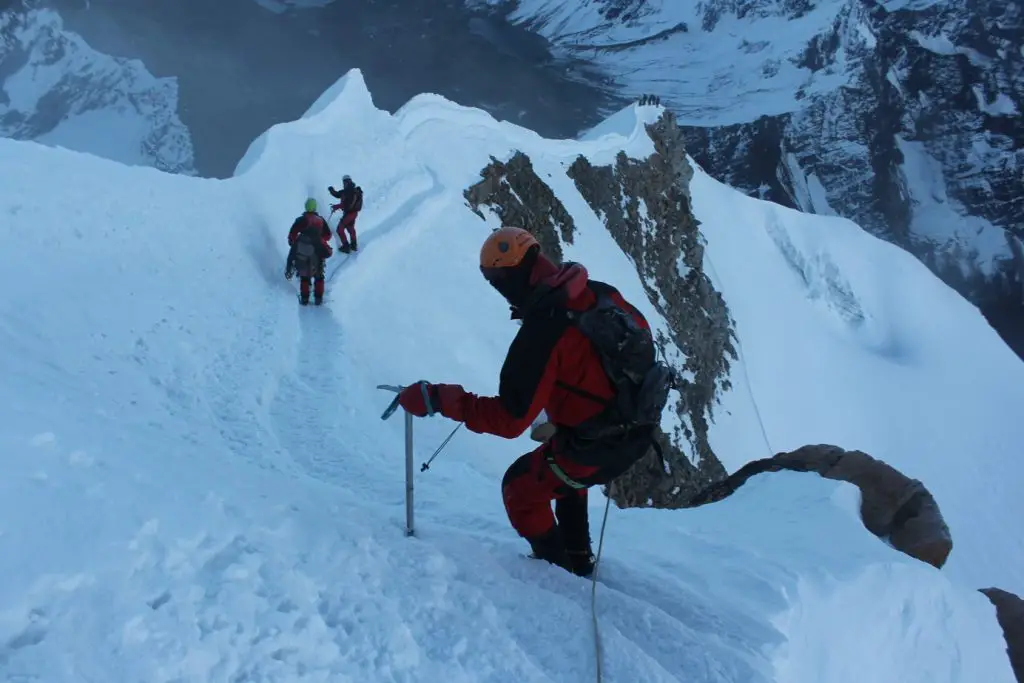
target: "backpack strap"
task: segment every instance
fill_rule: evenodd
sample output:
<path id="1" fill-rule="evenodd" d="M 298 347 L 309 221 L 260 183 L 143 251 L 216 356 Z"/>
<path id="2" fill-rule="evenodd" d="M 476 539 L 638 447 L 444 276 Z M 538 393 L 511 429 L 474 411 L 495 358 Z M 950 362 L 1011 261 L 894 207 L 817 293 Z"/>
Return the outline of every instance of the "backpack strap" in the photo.
<path id="1" fill-rule="evenodd" d="M 583 311 L 576 311 L 566 308 L 564 312 L 570 326 L 576 326 L 580 314 L 605 306 L 616 304 L 608 297 L 612 288 L 606 284 L 594 281 L 588 281 L 587 286 L 595 295 L 595 304 Z M 598 396 L 579 387 L 557 380 L 555 384 L 560 388 L 579 397 L 595 402 L 607 408 L 613 404 L 613 399 L 609 399 Z"/>
<path id="2" fill-rule="evenodd" d="M 607 407 L 611 405 L 612 401 L 609 399 L 603 398 L 583 389 L 559 380 L 554 383 L 560 388 L 582 398 L 587 399 Z"/>

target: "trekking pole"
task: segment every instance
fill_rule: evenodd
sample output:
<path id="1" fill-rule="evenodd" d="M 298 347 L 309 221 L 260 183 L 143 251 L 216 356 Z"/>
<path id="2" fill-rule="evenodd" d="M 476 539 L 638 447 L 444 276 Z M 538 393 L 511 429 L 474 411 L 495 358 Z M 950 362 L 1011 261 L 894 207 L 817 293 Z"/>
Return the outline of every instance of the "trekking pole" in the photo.
<path id="1" fill-rule="evenodd" d="M 459 429 L 463 426 L 464 423 L 459 423 L 439 446 L 428 460 L 421 465 L 421 472 L 426 471 L 435 458 L 440 454 Z"/>
<path id="2" fill-rule="evenodd" d="M 406 536 L 414 536 L 414 518 L 413 451 L 413 415 L 406 410 L 405 415 L 405 461 L 406 495 Z M 376 388 L 395 392 L 396 396 L 381 416 L 381 420 L 386 420 L 399 408 L 399 395 L 404 387 L 388 385 L 378 385 Z"/>

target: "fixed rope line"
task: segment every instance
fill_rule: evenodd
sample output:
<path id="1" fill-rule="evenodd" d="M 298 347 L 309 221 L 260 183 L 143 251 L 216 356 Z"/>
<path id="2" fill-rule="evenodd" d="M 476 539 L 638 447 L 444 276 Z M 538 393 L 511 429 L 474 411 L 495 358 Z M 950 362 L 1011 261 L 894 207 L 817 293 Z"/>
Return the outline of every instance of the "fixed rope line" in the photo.
<path id="1" fill-rule="evenodd" d="M 602 683 L 602 651 L 596 600 L 597 576 L 599 570 L 605 532 L 611 501 L 611 497 L 606 495 L 606 503 L 601 526 L 598 548 L 595 558 L 595 564 L 591 579 L 592 583 L 591 598 L 591 608 L 596 660 L 596 677 L 597 683 Z"/>
<path id="2" fill-rule="evenodd" d="M 768 451 L 768 457 L 772 457 L 775 452 L 771 445 L 758 403 L 753 392 L 752 386 L 747 368 L 746 356 L 743 344 L 738 334 L 735 337 L 740 353 L 741 361 L 744 377 L 748 392 L 760 429 L 765 445 Z M 713 278 L 719 285 L 719 291 L 721 291 L 720 285 L 721 280 L 710 256 L 707 249 L 704 249 L 704 256 L 707 260 Z"/>

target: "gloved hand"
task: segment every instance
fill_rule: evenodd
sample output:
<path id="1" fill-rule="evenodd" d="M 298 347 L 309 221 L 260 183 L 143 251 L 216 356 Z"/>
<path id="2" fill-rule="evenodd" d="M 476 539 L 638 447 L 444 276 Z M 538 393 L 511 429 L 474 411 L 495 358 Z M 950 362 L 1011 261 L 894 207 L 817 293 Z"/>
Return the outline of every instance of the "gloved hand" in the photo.
<path id="1" fill-rule="evenodd" d="M 335 188 L 332 186 L 328 186 L 328 188 L 329 192 L 334 193 L 336 192 Z"/>
<path id="2" fill-rule="evenodd" d="M 439 413 L 446 417 L 458 421 L 463 421 L 461 406 L 461 398 L 467 393 L 460 385 L 446 384 L 432 384 L 425 381 L 420 381 L 405 388 L 399 395 L 399 404 L 406 410 L 415 416 L 422 417 Z"/>
<path id="3" fill-rule="evenodd" d="M 435 386 L 425 381 L 421 380 L 403 389 L 400 393 L 398 399 L 401 407 L 416 417 L 423 417 L 440 412 L 440 399 Z"/>

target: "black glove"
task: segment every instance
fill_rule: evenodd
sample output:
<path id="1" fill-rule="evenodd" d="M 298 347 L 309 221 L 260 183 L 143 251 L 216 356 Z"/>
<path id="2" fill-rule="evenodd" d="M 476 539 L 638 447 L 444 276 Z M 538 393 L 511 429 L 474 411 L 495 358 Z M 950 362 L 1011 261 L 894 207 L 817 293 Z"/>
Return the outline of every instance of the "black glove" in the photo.
<path id="1" fill-rule="evenodd" d="M 334 187 L 332 186 L 328 186 L 328 189 L 330 193 L 334 194 L 336 191 Z"/>

